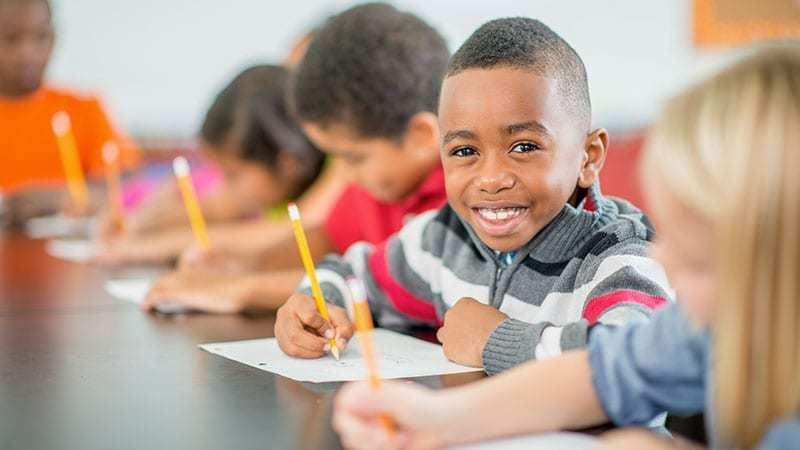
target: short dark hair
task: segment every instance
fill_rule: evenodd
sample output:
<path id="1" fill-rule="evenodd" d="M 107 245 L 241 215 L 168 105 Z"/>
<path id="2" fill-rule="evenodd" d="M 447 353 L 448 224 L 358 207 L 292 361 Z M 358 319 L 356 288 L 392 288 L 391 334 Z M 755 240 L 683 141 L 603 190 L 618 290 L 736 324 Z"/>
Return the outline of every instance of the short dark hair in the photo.
<path id="1" fill-rule="evenodd" d="M 291 91 L 291 105 L 300 120 L 326 126 L 336 122 L 346 124 L 365 137 L 397 138 L 403 135 L 412 116 L 420 112 L 436 112 L 440 89 L 449 56 L 447 45 L 439 33 L 419 18 L 410 13 L 402 12 L 387 4 L 370 3 L 354 7 L 328 19 L 318 30 L 294 76 Z"/>
<path id="2" fill-rule="evenodd" d="M 236 142 L 237 156 L 245 160 L 258 163 L 272 171 L 277 170 L 279 155 L 284 152 L 289 153 L 298 163 L 297 185 L 291 194 L 298 195 L 311 185 L 321 171 L 324 163 L 324 154 L 311 143 L 289 113 L 285 102 L 289 73 L 284 67 L 271 65 L 261 65 L 248 68 L 235 77 L 217 96 L 206 114 L 200 133 L 202 139 L 217 149 L 223 148 L 230 138 Z"/>
<path id="3" fill-rule="evenodd" d="M 487 22 L 475 31 L 456 52 L 450 62 L 447 72 L 448 77 L 472 68 L 513 67 L 529 70 L 544 77 L 556 79 L 561 93 L 566 103 L 565 107 L 579 119 L 586 122 L 587 128 L 591 121 L 591 105 L 586 70 L 582 60 L 575 50 L 560 36 L 542 22 L 530 18 L 517 17 L 497 19 Z"/>

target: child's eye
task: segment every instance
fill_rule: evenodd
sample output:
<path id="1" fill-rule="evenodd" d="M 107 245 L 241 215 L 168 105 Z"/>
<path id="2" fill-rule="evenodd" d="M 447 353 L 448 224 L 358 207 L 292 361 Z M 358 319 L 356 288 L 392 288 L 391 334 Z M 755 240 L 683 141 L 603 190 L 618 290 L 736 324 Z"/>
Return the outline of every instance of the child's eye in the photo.
<path id="1" fill-rule="evenodd" d="M 541 147 L 535 144 L 531 143 L 519 143 L 512 147 L 511 151 L 517 153 L 529 153 L 541 149 Z"/>
<path id="2" fill-rule="evenodd" d="M 452 157 L 453 156 L 462 157 L 467 157 L 476 155 L 477 153 L 474 148 L 466 147 L 461 147 L 451 152 Z"/>

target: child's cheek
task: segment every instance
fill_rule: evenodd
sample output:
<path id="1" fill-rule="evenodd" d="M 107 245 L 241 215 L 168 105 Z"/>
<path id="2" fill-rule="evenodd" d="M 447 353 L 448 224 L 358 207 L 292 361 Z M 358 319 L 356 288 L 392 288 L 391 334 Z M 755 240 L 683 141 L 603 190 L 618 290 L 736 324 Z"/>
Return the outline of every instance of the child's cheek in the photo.
<path id="1" fill-rule="evenodd" d="M 696 273 L 686 277 L 683 282 L 675 286 L 677 291 L 678 300 L 682 305 L 693 322 L 701 326 L 708 326 L 712 324 L 715 316 L 716 305 L 714 280 L 712 275 L 704 273 Z"/>

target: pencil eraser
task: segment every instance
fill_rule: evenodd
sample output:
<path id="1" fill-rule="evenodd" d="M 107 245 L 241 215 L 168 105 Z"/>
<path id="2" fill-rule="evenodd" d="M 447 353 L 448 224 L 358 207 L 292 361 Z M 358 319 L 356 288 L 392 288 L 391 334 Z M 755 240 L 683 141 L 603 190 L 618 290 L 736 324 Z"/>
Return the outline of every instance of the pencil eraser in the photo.
<path id="1" fill-rule="evenodd" d="M 185 157 L 180 156 L 173 159 L 173 169 L 176 176 L 181 177 L 189 175 L 189 164 Z"/>
<path id="2" fill-rule="evenodd" d="M 61 136 L 65 134 L 69 131 L 71 124 L 70 119 L 67 113 L 63 111 L 58 111 L 53 115 L 52 122 L 52 126 L 53 130 L 56 135 Z"/>
<path id="3" fill-rule="evenodd" d="M 296 204 L 291 202 L 288 206 L 288 211 L 290 219 L 291 220 L 300 220 L 300 215 L 299 210 Z"/>
<path id="4" fill-rule="evenodd" d="M 102 148 L 102 156 L 105 163 L 109 165 L 115 163 L 117 159 L 119 154 L 119 150 L 116 144 L 112 141 L 108 141 Z"/>

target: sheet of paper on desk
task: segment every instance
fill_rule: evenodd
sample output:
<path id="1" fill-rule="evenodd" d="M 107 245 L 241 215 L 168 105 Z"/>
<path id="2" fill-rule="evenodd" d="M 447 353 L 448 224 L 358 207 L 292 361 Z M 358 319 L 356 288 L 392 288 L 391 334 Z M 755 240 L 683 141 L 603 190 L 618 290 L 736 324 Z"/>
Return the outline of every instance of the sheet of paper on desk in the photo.
<path id="1" fill-rule="evenodd" d="M 281 375 L 298 381 L 319 382 L 336 382 L 366 379 L 366 367 L 360 352 L 358 337 L 354 337 L 348 344 L 339 361 L 329 355 L 316 359 L 301 359 L 289 357 L 282 352 L 274 338 L 205 344 L 199 346 L 202 350 L 260 369 Z M 374 334 L 375 347 L 378 354 L 378 364 L 381 378 L 407 378 L 469 372 L 481 370 L 476 368 L 462 366 L 448 361 L 444 355 L 440 346 L 385 329 L 375 329 Z"/>
<path id="2" fill-rule="evenodd" d="M 47 242 L 45 248 L 47 253 L 54 257 L 71 262 L 82 263 L 88 262 L 98 251 L 97 245 L 94 241 L 79 239 L 54 239 Z"/>
<path id="3" fill-rule="evenodd" d="M 95 219 L 83 217 L 69 217 L 62 214 L 53 215 L 33 218 L 27 221 L 25 228 L 27 235 L 34 239 L 44 239 L 66 237 L 89 237 L 95 225 Z"/>
<path id="4" fill-rule="evenodd" d="M 559 432 L 557 433 L 549 433 L 517 437 L 508 439 L 488 441 L 481 443 L 450 448 L 450 450 L 565 450 L 587 450 L 598 446 L 598 440 L 591 436 L 583 434 L 567 432 Z"/>
<path id="5" fill-rule="evenodd" d="M 154 282 L 153 279 L 148 278 L 144 279 L 119 279 L 106 281 L 105 286 L 105 290 L 114 297 L 140 305 L 142 304 L 147 294 L 150 290 Z M 191 309 L 179 304 L 166 302 L 161 304 L 156 307 L 156 311 L 165 314 L 177 314 L 189 312 Z"/>

